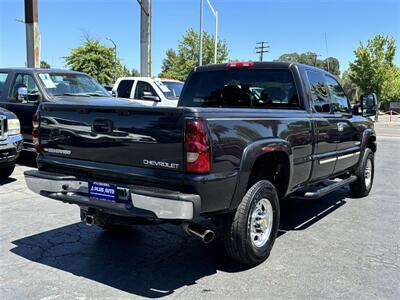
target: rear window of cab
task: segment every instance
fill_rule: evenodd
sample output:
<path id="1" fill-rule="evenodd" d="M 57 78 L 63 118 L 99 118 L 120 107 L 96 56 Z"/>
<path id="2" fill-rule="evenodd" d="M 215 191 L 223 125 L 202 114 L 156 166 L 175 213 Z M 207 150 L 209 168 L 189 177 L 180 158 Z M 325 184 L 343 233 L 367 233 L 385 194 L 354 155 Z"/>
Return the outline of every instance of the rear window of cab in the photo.
<path id="1" fill-rule="evenodd" d="M 188 80 L 185 92 L 182 96 L 180 106 L 197 107 L 218 107 L 247 108 L 251 107 L 258 108 L 299 108 L 300 106 L 298 93 L 294 81 L 292 72 L 288 69 L 262 69 L 234 68 L 225 70 L 207 71 L 194 72 Z"/>

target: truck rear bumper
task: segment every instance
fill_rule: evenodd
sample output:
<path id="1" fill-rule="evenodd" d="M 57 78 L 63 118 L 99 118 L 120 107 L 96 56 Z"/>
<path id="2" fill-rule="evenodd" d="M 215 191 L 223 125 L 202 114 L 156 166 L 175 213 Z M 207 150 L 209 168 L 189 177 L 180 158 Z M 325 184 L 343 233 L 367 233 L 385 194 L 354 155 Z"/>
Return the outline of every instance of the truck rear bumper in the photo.
<path id="1" fill-rule="evenodd" d="M 90 198 L 88 191 L 89 182 L 73 176 L 34 170 L 29 170 L 24 173 L 26 182 L 29 189 L 36 193 L 46 197 L 64 202 L 78 205 L 82 207 L 89 207 L 102 210 L 108 213 L 122 216 L 133 217 L 139 217 L 155 219 L 184 220 L 192 220 L 200 215 L 201 205 L 201 199 L 199 195 L 182 193 L 163 189 L 130 185 L 117 186 L 117 191 L 127 192 L 123 201 L 115 201 L 99 200 Z"/>

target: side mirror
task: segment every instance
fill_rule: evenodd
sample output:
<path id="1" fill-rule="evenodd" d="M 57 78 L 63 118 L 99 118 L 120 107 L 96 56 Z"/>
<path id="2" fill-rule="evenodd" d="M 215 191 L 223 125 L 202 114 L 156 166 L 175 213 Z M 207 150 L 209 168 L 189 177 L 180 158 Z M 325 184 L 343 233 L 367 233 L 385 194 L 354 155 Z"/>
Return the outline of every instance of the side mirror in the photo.
<path id="1" fill-rule="evenodd" d="M 355 115 L 361 115 L 360 110 L 360 105 L 358 104 L 354 104 L 352 107 L 352 114 Z"/>
<path id="2" fill-rule="evenodd" d="M 378 108 L 378 102 L 377 97 L 375 93 L 370 93 L 372 94 L 366 94 L 361 96 L 360 102 L 362 113 L 362 115 L 366 117 L 369 116 L 375 116 L 377 112 Z"/>
<path id="3" fill-rule="evenodd" d="M 114 97 L 117 98 L 118 96 L 118 91 L 113 90 L 109 93 Z"/>
<path id="4" fill-rule="evenodd" d="M 19 87 L 17 91 L 17 98 L 16 100 L 20 102 L 26 102 L 28 99 L 28 94 L 27 87 Z"/>
<path id="5" fill-rule="evenodd" d="M 142 100 L 143 98 L 143 100 L 147 100 L 159 102 L 161 101 L 159 97 L 157 96 L 152 96 L 154 95 L 150 92 L 143 92 Z"/>

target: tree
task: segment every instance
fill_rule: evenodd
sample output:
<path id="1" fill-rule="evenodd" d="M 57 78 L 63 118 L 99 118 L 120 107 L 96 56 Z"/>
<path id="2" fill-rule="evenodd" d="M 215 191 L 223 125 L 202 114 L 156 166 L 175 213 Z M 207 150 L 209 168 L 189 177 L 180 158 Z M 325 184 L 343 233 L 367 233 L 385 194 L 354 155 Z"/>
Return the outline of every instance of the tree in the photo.
<path id="1" fill-rule="evenodd" d="M 199 32 L 197 32 L 191 28 L 189 28 L 183 38 L 179 43 L 176 51 L 172 49 L 168 49 L 166 53 L 166 57 L 163 61 L 161 69 L 160 77 L 166 77 L 181 80 L 185 80 L 192 69 L 197 66 L 200 46 L 199 39 Z M 214 37 L 206 32 L 203 33 L 203 64 L 206 65 L 214 62 Z M 219 39 L 217 46 L 217 64 L 226 61 L 228 57 L 228 50 L 226 41 Z"/>
<path id="2" fill-rule="evenodd" d="M 387 36 L 378 35 L 373 38 L 368 40 L 365 46 L 361 41 L 359 46 L 354 52 L 356 57 L 355 61 L 350 63 L 350 77 L 351 81 L 361 88 L 364 93 L 375 92 L 379 100 L 383 102 L 398 99 L 399 89 L 399 69 L 394 64 L 394 59 L 396 50 L 395 39 Z"/>
<path id="3" fill-rule="evenodd" d="M 350 76 L 351 70 L 347 70 L 345 71 L 344 71 L 340 80 L 343 88 L 346 94 L 351 102 L 358 102 L 361 92 L 360 88 L 354 83 L 351 81 Z"/>
<path id="4" fill-rule="evenodd" d="M 323 60 L 318 59 L 318 55 L 314 52 L 310 52 L 300 53 L 295 52 L 293 53 L 289 53 L 283 54 L 277 59 L 274 61 L 291 62 L 295 62 L 309 65 L 318 67 L 326 70 L 337 76 L 341 75 L 340 74 L 340 65 L 338 59 L 333 57 L 329 57 Z"/>
<path id="5" fill-rule="evenodd" d="M 101 84 L 109 85 L 113 83 L 114 74 L 115 70 L 114 65 L 117 64 L 117 72 L 122 68 L 119 58 L 115 59 L 114 48 L 102 45 L 99 40 L 93 40 L 85 36 L 84 45 L 76 48 L 71 49 L 71 52 L 69 56 L 64 57 L 65 62 L 70 69 L 83 72 L 88 74 L 97 80 Z"/>
<path id="6" fill-rule="evenodd" d="M 40 62 L 40 68 L 51 68 L 51 67 L 46 61 L 42 60 Z"/>

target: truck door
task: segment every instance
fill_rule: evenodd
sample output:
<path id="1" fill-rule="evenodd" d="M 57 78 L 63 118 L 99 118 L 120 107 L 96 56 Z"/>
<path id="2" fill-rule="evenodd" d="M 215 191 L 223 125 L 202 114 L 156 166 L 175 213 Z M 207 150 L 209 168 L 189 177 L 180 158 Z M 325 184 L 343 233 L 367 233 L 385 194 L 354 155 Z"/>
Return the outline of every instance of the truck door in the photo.
<path id="1" fill-rule="evenodd" d="M 21 126 L 21 133 L 25 141 L 26 142 L 30 142 L 32 138 L 31 134 L 32 132 L 32 120 L 34 113 L 35 113 L 42 98 L 37 84 L 33 76 L 29 74 L 19 73 L 14 78 L 12 82 L 9 90 L 5 96 L 7 100 L 5 107 L 9 110 L 16 114 L 20 122 Z M 28 99 L 23 101 L 18 100 L 18 88 L 26 86 L 28 93 Z"/>
<path id="2" fill-rule="evenodd" d="M 335 167 L 334 173 L 338 173 L 351 167 L 357 163 L 360 153 L 360 145 L 361 137 L 352 122 L 353 118 L 350 104 L 342 88 L 335 78 L 325 73 L 325 79 L 328 86 L 333 111 L 338 123 L 337 123 L 339 138 L 337 145 L 337 161 Z"/>
<path id="3" fill-rule="evenodd" d="M 136 86 L 135 85 L 134 100 L 142 101 L 141 102 L 141 104 L 148 106 L 157 106 L 158 104 L 161 100 L 159 96 L 155 90 L 149 83 L 142 81 L 138 80 Z M 154 99 L 150 99 L 153 97 Z M 157 100 L 153 100 L 155 99 L 159 99 Z"/>
<path id="4" fill-rule="evenodd" d="M 314 181 L 329 177 L 333 173 L 336 161 L 336 150 L 338 138 L 337 122 L 337 117 L 332 113 L 328 90 L 322 73 L 312 70 L 308 70 L 306 71 L 311 97 L 311 103 L 313 107 L 313 126 L 315 134 L 315 142 L 313 158 L 313 170 L 311 178 L 311 181 Z"/>
<path id="5" fill-rule="evenodd" d="M 118 97 L 123 98 L 131 98 L 131 96 L 132 88 L 134 84 L 134 80 L 128 79 L 124 79 L 120 81 L 117 88 Z"/>

